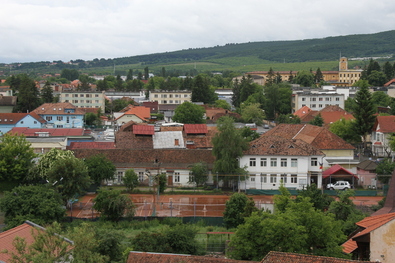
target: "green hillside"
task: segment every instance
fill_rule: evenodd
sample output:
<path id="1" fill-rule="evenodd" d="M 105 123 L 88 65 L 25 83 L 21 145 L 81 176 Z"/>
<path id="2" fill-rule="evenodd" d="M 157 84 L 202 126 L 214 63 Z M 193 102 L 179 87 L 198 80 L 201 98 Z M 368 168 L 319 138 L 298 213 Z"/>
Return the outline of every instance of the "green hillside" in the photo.
<path id="1" fill-rule="evenodd" d="M 186 73 L 190 70 L 203 71 L 219 71 L 230 70 L 240 72 L 245 72 L 255 70 L 268 70 L 270 66 L 275 70 L 299 70 L 319 67 L 323 70 L 337 70 L 340 55 L 350 58 L 363 57 L 377 57 L 392 56 L 395 52 L 395 30 L 371 34 L 366 34 L 330 37 L 314 39 L 286 41 L 253 42 L 238 44 L 231 43 L 221 46 L 206 48 L 191 48 L 186 50 L 128 57 L 109 59 L 95 59 L 91 61 L 74 60 L 75 66 L 59 62 L 55 65 L 49 65 L 51 62 L 41 62 L 23 63 L 19 66 L 15 66 L 13 70 L 17 72 L 58 72 L 64 68 L 76 68 L 88 73 L 107 74 L 114 73 L 114 64 L 119 74 L 125 72 L 129 69 L 140 70 L 148 66 L 151 72 L 159 71 L 163 66 L 168 70 L 178 70 Z M 364 61 L 350 61 L 350 67 L 356 65 L 363 66 Z"/>

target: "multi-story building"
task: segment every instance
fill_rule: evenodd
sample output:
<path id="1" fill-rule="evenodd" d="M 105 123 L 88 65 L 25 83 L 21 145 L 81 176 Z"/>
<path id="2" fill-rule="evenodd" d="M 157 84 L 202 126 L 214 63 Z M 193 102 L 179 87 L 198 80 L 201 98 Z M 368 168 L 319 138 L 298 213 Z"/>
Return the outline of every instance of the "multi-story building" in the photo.
<path id="1" fill-rule="evenodd" d="M 157 101 L 159 105 L 160 104 L 181 104 L 185 102 L 186 101 L 191 102 L 191 95 L 192 95 L 191 91 L 181 90 L 173 90 L 169 91 L 165 90 L 153 90 L 155 91 L 150 91 L 149 98 L 150 101 Z"/>
<path id="2" fill-rule="evenodd" d="M 105 96 L 104 92 L 90 91 L 63 91 L 60 95 L 60 102 L 66 102 L 70 103 L 79 108 L 100 108 L 103 113 L 105 112 Z"/>
<path id="3" fill-rule="evenodd" d="M 340 107 L 344 109 L 345 98 L 345 94 L 340 94 L 323 90 L 313 92 L 309 91 L 295 92 L 292 96 L 292 112 L 294 112 L 305 106 L 306 106 L 315 111 L 319 111 L 323 109 L 329 105 L 335 105 Z"/>
<path id="4" fill-rule="evenodd" d="M 351 86 L 360 79 L 362 71 L 364 70 L 360 69 L 348 69 L 348 61 L 346 57 L 342 57 L 340 60 L 339 65 L 339 74 L 338 72 L 339 77 L 338 79 L 340 83 L 338 84 L 341 86 Z"/>
<path id="5" fill-rule="evenodd" d="M 65 103 L 46 103 L 36 108 L 33 112 L 37 114 L 41 117 L 46 121 L 46 128 L 82 128 L 84 124 L 84 120 L 83 120 L 85 112 L 81 109 L 78 108 L 70 103 L 63 102 Z"/>

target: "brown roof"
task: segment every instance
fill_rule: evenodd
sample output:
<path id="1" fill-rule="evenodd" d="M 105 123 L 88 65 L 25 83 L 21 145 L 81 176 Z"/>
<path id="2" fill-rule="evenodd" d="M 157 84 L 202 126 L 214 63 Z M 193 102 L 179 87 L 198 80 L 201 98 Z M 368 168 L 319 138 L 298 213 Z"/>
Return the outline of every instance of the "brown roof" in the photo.
<path id="1" fill-rule="evenodd" d="M 33 137 L 38 136 L 38 132 L 47 132 L 51 138 L 51 136 L 59 136 L 61 136 L 59 137 L 68 136 L 80 136 L 84 135 L 84 129 L 82 128 L 37 128 L 33 129 L 25 127 L 14 127 L 7 133 L 11 133 L 22 134 L 28 137 Z"/>
<path id="2" fill-rule="evenodd" d="M 17 101 L 17 96 L 1 96 L 0 94 L 0 106 L 15 106 Z"/>
<path id="3" fill-rule="evenodd" d="M 158 263 L 227 263 L 250 262 L 257 262 L 255 261 L 245 261 L 220 258 L 201 256 L 188 255 L 180 254 L 156 253 L 144 252 L 140 252 L 130 251 L 128 258 L 127 263 L 149 263 L 153 262 Z"/>
<path id="4" fill-rule="evenodd" d="M 298 155 L 302 156 L 319 155 L 324 155 L 320 150 L 301 140 L 297 139 L 289 139 L 273 135 L 269 135 L 263 134 L 257 139 L 251 142 L 248 150 L 243 153 L 249 155 L 283 155 L 294 156 Z"/>
<path id="5" fill-rule="evenodd" d="M 15 124 L 29 114 L 26 113 L 0 113 L 0 124 Z"/>
<path id="6" fill-rule="evenodd" d="M 307 124 L 280 124 L 265 133 L 265 135 L 274 135 L 282 137 L 289 139 L 300 139 L 310 144 L 316 148 L 322 150 L 353 150 L 354 148 L 352 145 L 346 142 L 342 139 L 327 129 L 323 127 L 316 126 Z"/>
<path id="7" fill-rule="evenodd" d="M 303 106 L 303 107 L 296 111 L 295 112 L 293 115 L 298 116 L 300 118 L 301 118 L 307 114 L 311 111 L 313 111 L 307 106 Z"/>
<path id="8" fill-rule="evenodd" d="M 72 142 L 69 144 L 71 145 L 66 147 L 67 150 L 82 149 L 115 149 L 115 145 L 114 142 Z"/>
<path id="9" fill-rule="evenodd" d="M 361 162 L 357 165 L 357 168 L 367 171 L 375 171 L 376 167 L 377 167 L 377 163 L 371 160 L 365 160 Z"/>
<path id="10" fill-rule="evenodd" d="M 271 251 L 265 256 L 261 262 L 262 263 L 363 263 L 367 263 L 367 261 L 360 261 L 345 259 L 330 257 L 310 255 L 291 253 L 287 252 L 283 252 Z"/>
<path id="11" fill-rule="evenodd" d="M 208 132 L 207 125 L 205 124 L 184 124 L 184 130 L 186 134 L 207 134 Z"/>
<path id="12" fill-rule="evenodd" d="M 391 133 L 395 132 L 395 116 L 393 115 L 389 116 L 377 116 L 373 130 L 384 133 Z"/>
<path id="13" fill-rule="evenodd" d="M 133 132 L 134 134 L 143 135 L 153 135 L 155 134 L 154 127 L 155 126 L 149 125 L 133 125 Z"/>
<path id="14" fill-rule="evenodd" d="M 84 115 L 85 113 L 84 111 L 78 108 L 72 104 L 67 102 L 64 102 L 60 103 L 47 103 L 43 104 L 35 109 L 36 110 L 32 111 L 40 115 L 68 115 L 70 114 L 65 112 L 65 109 L 73 109 L 76 111 L 75 112 L 71 114 L 76 115 Z"/>

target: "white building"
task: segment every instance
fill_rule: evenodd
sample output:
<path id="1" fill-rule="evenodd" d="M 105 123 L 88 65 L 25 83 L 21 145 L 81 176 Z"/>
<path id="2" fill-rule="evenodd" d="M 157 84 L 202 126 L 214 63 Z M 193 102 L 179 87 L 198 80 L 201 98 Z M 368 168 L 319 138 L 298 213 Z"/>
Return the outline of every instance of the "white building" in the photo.
<path id="1" fill-rule="evenodd" d="M 157 101 L 159 105 L 160 104 L 181 104 L 185 102 L 186 101 L 191 102 L 191 97 L 192 93 L 191 91 L 183 90 L 169 90 L 171 91 L 163 90 L 152 90 L 154 91 L 150 91 L 149 98 L 150 101 Z"/>
<path id="2" fill-rule="evenodd" d="M 319 111 L 329 105 L 336 105 L 344 109 L 345 94 L 340 94 L 334 91 L 321 90 L 319 91 L 311 91 L 295 92 L 292 96 L 292 111 L 294 112 L 305 106 L 306 106 L 315 111 Z"/>

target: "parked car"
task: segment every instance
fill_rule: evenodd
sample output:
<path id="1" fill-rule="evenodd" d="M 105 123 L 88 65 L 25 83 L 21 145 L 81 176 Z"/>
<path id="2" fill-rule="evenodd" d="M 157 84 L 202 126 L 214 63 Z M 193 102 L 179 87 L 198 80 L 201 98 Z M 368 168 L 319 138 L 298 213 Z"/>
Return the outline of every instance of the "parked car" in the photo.
<path id="1" fill-rule="evenodd" d="M 334 184 L 329 184 L 327 185 L 327 189 L 334 190 L 346 190 L 351 188 L 351 186 L 349 182 L 347 181 L 338 181 Z"/>

